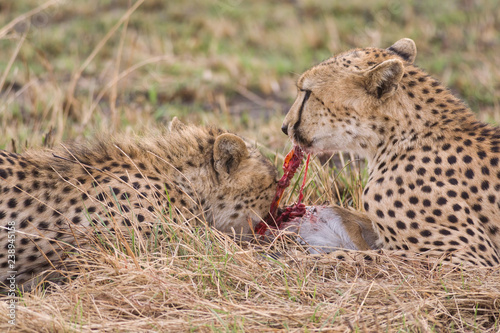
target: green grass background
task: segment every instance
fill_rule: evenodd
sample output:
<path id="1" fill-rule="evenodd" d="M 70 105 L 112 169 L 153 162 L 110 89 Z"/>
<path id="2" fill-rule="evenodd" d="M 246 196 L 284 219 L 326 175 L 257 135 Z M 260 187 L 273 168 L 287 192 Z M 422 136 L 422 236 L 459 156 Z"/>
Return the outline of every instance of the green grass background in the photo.
<path id="1" fill-rule="evenodd" d="M 295 97 L 294 81 L 305 69 L 337 53 L 351 48 L 371 46 L 387 47 L 402 37 L 414 38 L 418 49 L 417 64 L 441 80 L 466 101 L 482 120 L 497 123 L 500 119 L 499 93 L 500 89 L 500 8 L 496 0 L 423 1 L 266 1 L 225 0 L 171 1 L 147 0 L 124 22 L 111 31 L 134 2 L 125 0 L 83 1 L 53 0 L 52 5 L 31 16 L 0 36 L 0 72 L 5 78 L 0 97 L 0 148 L 21 151 L 27 146 L 51 145 L 64 139 L 87 137 L 103 131 L 143 131 L 154 126 L 164 126 L 174 115 L 191 122 L 214 123 L 255 139 L 274 150 L 284 150 L 286 138 L 279 130 L 281 120 Z M 4 0 L 0 5 L 0 27 L 48 1 L 33 0 Z M 69 90 L 73 80 L 81 69 L 74 91 Z M 114 84 L 120 73 L 128 73 Z M 108 33 L 109 37 L 98 47 Z"/>

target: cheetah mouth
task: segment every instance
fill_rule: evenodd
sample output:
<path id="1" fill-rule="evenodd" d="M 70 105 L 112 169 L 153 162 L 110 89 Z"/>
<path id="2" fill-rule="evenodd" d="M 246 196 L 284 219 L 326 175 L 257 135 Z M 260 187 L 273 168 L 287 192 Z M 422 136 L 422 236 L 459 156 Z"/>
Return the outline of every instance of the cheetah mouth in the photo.
<path id="1" fill-rule="evenodd" d="M 304 150 L 310 148 L 312 145 L 314 140 L 309 140 L 302 135 L 301 131 L 297 129 L 297 131 L 296 129 L 291 137 L 292 141 L 295 146 L 298 146 Z"/>
<path id="2" fill-rule="evenodd" d="M 321 154 L 325 153 L 330 154 L 334 154 L 340 150 L 333 147 L 327 145 L 330 143 L 326 140 L 332 136 L 324 136 L 320 137 L 314 138 L 308 142 L 303 142 L 292 140 L 294 144 L 298 146 L 302 149 L 305 154 Z"/>

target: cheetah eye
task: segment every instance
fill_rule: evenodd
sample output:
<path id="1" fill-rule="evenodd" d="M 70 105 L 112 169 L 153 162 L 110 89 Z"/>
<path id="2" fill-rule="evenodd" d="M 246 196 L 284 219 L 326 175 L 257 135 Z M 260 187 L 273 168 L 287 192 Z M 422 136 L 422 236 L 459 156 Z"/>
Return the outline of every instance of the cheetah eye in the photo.
<path id="1" fill-rule="evenodd" d="M 298 91 L 299 92 L 303 92 L 310 93 L 313 92 L 309 89 L 304 88 L 300 86 L 297 84 L 296 83 L 296 87 Z"/>

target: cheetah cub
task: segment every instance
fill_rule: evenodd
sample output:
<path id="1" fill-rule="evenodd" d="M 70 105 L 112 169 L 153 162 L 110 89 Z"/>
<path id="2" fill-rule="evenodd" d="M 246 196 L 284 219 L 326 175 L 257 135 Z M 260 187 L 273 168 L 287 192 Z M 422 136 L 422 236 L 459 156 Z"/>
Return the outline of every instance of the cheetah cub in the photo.
<path id="1" fill-rule="evenodd" d="M 15 273 L 15 282 L 20 285 L 35 275 L 54 266 L 63 259 L 68 250 L 84 246 L 89 235 L 99 230 L 122 230 L 125 235 L 133 230 L 141 232 L 148 236 L 157 229 L 161 214 L 168 216 L 174 211 L 173 221 L 178 223 L 201 224 L 206 222 L 222 232 L 244 236 L 251 235 L 255 226 L 269 211 L 269 205 L 276 188 L 277 169 L 254 147 L 235 135 L 219 129 L 184 125 L 174 118 L 168 134 L 139 138 L 106 139 L 92 144 L 67 146 L 52 150 L 32 150 L 21 155 L 0 151 L 0 247 L 5 250 L 0 253 L 0 284 L 10 285 L 8 278 Z"/>
<path id="2" fill-rule="evenodd" d="M 365 212 L 378 236 L 380 246 L 385 249 L 441 257 L 454 263 L 494 266 L 499 264 L 500 241 L 500 132 L 498 128 L 477 121 L 470 109 L 438 81 L 413 64 L 417 54 L 415 43 L 410 39 L 401 39 L 387 49 L 372 48 L 354 49 L 331 58 L 313 67 L 302 74 L 297 83 L 298 95 L 283 123 L 282 130 L 294 142 L 310 153 L 345 151 L 356 153 L 368 160 L 369 178 L 362 196 Z"/>

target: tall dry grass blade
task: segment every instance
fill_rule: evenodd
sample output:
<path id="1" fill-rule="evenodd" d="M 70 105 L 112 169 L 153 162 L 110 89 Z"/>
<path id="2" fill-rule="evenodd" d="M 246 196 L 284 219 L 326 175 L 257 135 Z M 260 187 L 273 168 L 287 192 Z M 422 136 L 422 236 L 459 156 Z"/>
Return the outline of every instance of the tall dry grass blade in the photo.
<path id="1" fill-rule="evenodd" d="M 1 78 L 0 79 L 0 91 L 2 91 L 3 87 L 4 84 L 12 66 L 25 40 L 29 30 L 28 28 L 22 35 L 14 51 L 9 60 Z"/>
<path id="2" fill-rule="evenodd" d="M 109 100 L 110 109 L 111 113 L 111 121 L 113 128 L 117 128 L 119 125 L 119 117 L 116 108 L 118 82 L 117 78 L 119 74 L 122 55 L 126 37 L 129 19 L 129 17 L 127 17 L 123 24 L 123 26 L 119 44 L 117 53 L 116 58 L 116 62 L 114 66 L 113 76 L 115 84 L 112 85 Z"/>
<path id="3" fill-rule="evenodd" d="M 128 68 L 122 72 L 105 86 L 101 88 L 99 94 L 95 98 L 93 102 L 85 116 L 82 121 L 85 126 L 90 120 L 93 113 L 106 93 L 108 93 L 110 89 L 120 81 L 138 69 L 147 65 L 162 61 L 169 60 L 173 60 L 172 56 L 168 55 L 162 55 L 158 56 L 144 60 Z"/>
<path id="4" fill-rule="evenodd" d="M 88 66 L 99 52 L 105 45 L 107 42 L 115 33 L 119 28 L 135 11 L 145 0 L 138 0 L 133 6 L 129 8 L 126 12 L 120 19 L 107 33 L 100 41 L 93 50 L 83 63 L 72 76 L 67 93 L 67 104 L 63 113 L 67 114 L 72 106 L 73 106 L 75 101 L 74 96 L 76 86 L 83 72 Z"/>
<path id="5" fill-rule="evenodd" d="M 10 31 L 18 24 L 39 13 L 56 4 L 61 2 L 61 0 L 50 0 L 39 6 L 31 10 L 24 14 L 18 16 L 2 28 L 0 30 L 0 39 L 1 39 L 7 35 L 9 31 Z"/>

